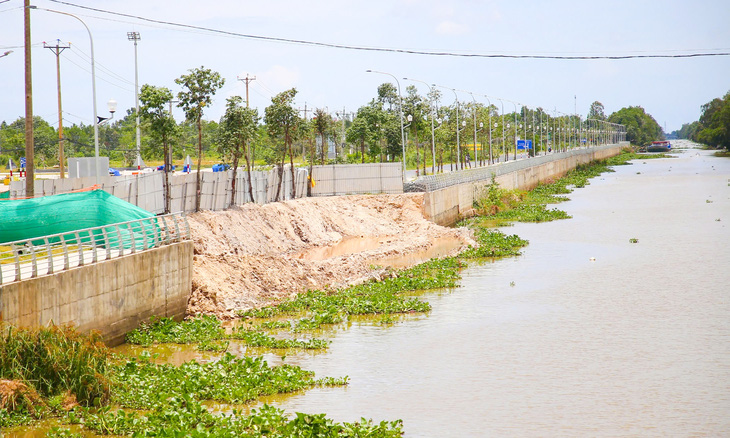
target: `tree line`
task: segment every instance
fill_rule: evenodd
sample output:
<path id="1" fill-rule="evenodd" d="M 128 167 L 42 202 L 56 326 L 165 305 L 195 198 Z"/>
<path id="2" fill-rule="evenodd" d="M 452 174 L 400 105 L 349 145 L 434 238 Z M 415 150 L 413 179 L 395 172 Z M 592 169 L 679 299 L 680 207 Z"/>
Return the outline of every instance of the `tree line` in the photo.
<path id="1" fill-rule="evenodd" d="M 716 98 L 701 106 L 702 111 L 699 120 L 689 123 L 683 124 L 680 129 L 672 133 L 678 138 L 687 139 L 716 148 L 723 148 L 730 151 L 730 91 L 721 98 Z"/>
<path id="2" fill-rule="evenodd" d="M 293 190 L 294 163 L 308 165 L 334 163 L 400 162 L 404 155 L 408 167 L 415 168 L 418 174 L 444 170 L 446 164 L 453 170 L 518 157 L 517 139 L 530 140 L 536 143 L 530 153 L 559 150 L 597 142 L 602 129 L 611 129 L 604 121 L 627 124 L 629 141 L 642 144 L 661 137 L 661 130 L 653 119 L 639 107 L 625 108 L 607 118 L 600 102 L 593 102 L 585 121 L 578 115 L 552 113 L 543 109 L 513 106 L 513 112 L 505 113 L 490 101 L 487 105 L 477 101 L 442 104 L 442 93 L 434 88 L 426 95 L 420 95 L 415 86 L 408 86 L 402 98 L 393 83 L 384 83 L 378 87 L 376 97 L 353 113 L 332 113 L 325 107 L 314 108 L 311 119 L 295 107 L 296 89 L 285 90 L 272 98 L 262 115 L 238 96 L 227 98 L 225 114 L 217 121 L 205 120 L 204 113 L 226 81 L 218 73 L 202 66 L 191 70 L 173 81 L 181 88 L 176 94 L 167 87 L 145 84 L 140 88 L 141 156 L 145 161 L 162 161 L 166 176 L 172 169 L 172 162 L 191 155 L 197 158 L 197 170 L 201 168 L 203 159 L 231 164 L 234 174 L 243 166 L 249 174 L 257 165 L 275 166 L 281 178 L 287 164 L 292 175 L 292 186 L 277 188 L 277 199 L 283 190 Z M 136 157 L 136 111 L 131 107 L 121 119 L 99 126 L 100 147 L 103 155 L 124 166 L 132 166 Z M 33 120 L 36 166 L 42 168 L 58 165 L 58 131 L 39 116 Z M 22 117 L 13 122 L 0 124 L 0 165 L 24 155 L 24 121 Z M 94 156 L 93 125 L 81 124 L 64 127 L 65 156 Z M 185 113 L 185 120 L 179 123 L 172 116 L 173 102 Z M 165 192 L 169 195 L 169 180 L 165 176 Z M 198 171 L 197 193 L 200 187 L 200 175 Z M 403 149 L 402 134 L 407 140 Z M 401 113 L 404 119 L 401 134 Z"/>

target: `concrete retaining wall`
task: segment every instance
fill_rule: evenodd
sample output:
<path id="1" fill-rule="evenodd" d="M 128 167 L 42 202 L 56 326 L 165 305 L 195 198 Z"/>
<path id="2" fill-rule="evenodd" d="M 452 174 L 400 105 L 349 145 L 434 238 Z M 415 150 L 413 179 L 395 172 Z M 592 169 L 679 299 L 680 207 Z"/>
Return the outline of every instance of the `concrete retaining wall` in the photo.
<path id="1" fill-rule="evenodd" d="M 622 147 L 628 146 L 628 142 L 600 148 L 575 150 L 560 155 L 556 154 L 555 159 L 530 167 L 526 167 L 507 173 L 499 172 L 496 166 L 492 174 L 501 188 L 528 190 L 543 182 L 561 177 L 579 165 L 593 161 L 605 159 L 620 153 Z M 423 213 L 426 218 L 440 225 L 451 226 L 463 217 L 467 217 L 473 214 L 473 200 L 478 199 L 491 181 L 491 177 L 485 180 L 460 184 L 429 192 L 424 193 Z"/>
<path id="2" fill-rule="evenodd" d="M 50 275 L 0 286 L 0 320 L 16 326 L 44 326 L 51 322 L 57 325 L 72 324 L 82 331 L 96 330 L 101 332 L 107 345 L 113 346 L 122 343 L 126 333 L 138 327 L 140 322 L 146 321 L 152 316 L 165 316 L 180 319 L 184 316 L 192 286 L 192 266 L 193 242 L 186 241 Z"/>

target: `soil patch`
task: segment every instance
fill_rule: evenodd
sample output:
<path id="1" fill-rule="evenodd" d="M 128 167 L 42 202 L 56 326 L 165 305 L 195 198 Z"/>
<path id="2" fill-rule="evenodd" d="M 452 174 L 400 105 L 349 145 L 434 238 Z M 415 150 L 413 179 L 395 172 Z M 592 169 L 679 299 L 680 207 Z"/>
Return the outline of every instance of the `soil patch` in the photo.
<path id="1" fill-rule="evenodd" d="M 404 268 L 423 261 L 417 256 L 408 262 L 408 255 L 425 253 L 431 256 L 442 256 L 457 253 L 474 242 L 468 230 L 442 227 L 425 219 L 422 214 L 423 195 L 418 194 L 386 195 L 307 198 L 263 205 L 249 204 L 226 211 L 204 211 L 188 216 L 195 246 L 193 284 L 193 290 L 188 307 L 188 314 L 214 314 L 221 318 L 233 318 L 236 311 L 264 306 L 309 289 L 338 288 L 390 275 L 390 269 L 377 264 L 384 260 L 399 260 L 398 267 Z"/>

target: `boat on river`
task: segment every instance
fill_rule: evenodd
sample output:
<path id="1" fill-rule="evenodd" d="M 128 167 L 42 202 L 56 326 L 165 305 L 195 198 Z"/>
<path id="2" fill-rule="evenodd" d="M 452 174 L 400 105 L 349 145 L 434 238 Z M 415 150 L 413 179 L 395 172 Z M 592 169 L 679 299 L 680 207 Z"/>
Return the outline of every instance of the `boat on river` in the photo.
<path id="1" fill-rule="evenodd" d="M 671 148 L 671 144 L 670 142 L 665 140 L 666 141 L 655 141 L 650 144 L 647 148 L 648 153 L 649 152 L 667 152 L 672 149 Z"/>

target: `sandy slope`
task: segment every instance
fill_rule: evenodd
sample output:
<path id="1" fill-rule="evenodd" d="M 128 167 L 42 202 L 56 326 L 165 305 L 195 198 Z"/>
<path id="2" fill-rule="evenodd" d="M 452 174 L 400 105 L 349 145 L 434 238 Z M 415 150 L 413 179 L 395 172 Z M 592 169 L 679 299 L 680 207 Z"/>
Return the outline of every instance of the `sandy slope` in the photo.
<path id="1" fill-rule="evenodd" d="M 388 275 L 388 270 L 374 266 L 386 259 L 420 252 L 437 242 L 452 239 L 459 243 L 450 247 L 469 245 L 472 241 L 467 230 L 441 227 L 424 219 L 421 213 L 422 194 L 389 195 L 307 198 L 261 206 L 252 204 L 225 211 L 196 213 L 188 217 L 195 245 L 193 290 L 188 307 L 188 314 L 213 313 L 225 318 L 234 316 L 236 310 L 262 306 L 307 289 L 342 286 Z M 346 252 L 340 255 L 325 254 L 327 247 Z"/>

